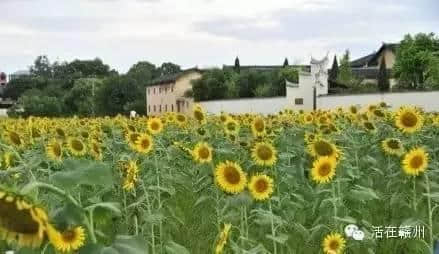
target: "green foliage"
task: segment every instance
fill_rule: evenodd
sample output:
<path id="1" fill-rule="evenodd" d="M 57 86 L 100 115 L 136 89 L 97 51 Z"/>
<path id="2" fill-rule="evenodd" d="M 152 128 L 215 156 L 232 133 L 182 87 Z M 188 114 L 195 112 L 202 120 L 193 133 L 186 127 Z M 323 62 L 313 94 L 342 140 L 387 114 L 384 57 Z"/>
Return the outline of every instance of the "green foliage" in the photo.
<path id="1" fill-rule="evenodd" d="M 49 78 L 52 77 L 52 68 L 49 60 L 47 56 L 38 56 L 34 63 L 34 64 L 30 69 L 31 74 L 33 74 L 33 75 L 45 78 Z"/>
<path id="2" fill-rule="evenodd" d="M 283 65 L 283 67 L 288 67 L 289 65 L 288 58 L 285 58 Z"/>
<path id="3" fill-rule="evenodd" d="M 350 85 L 351 84 L 354 77 L 353 76 L 352 71 L 350 65 L 350 54 L 349 50 L 346 50 L 340 62 L 339 70 L 337 78 L 337 81 L 341 83 L 346 85 Z"/>
<path id="4" fill-rule="evenodd" d="M 235 60 L 234 67 L 234 71 L 238 73 L 240 72 L 240 62 L 238 57 L 236 57 Z"/>
<path id="5" fill-rule="evenodd" d="M 59 98 L 42 95 L 30 95 L 28 96 L 22 96 L 18 101 L 18 105 L 22 106 L 23 112 L 21 115 L 26 116 L 49 116 L 53 117 L 57 116 L 61 116 L 63 111 L 63 107 L 62 103 Z"/>
<path id="6" fill-rule="evenodd" d="M 181 72 L 181 68 L 179 65 L 169 62 L 165 62 L 167 63 L 163 63 L 157 70 L 159 74 L 159 76 L 163 76 L 175 74 Z"/>
<path id="7" fill-rule="evenodd" d="M 430 84 L 439 83 L 439 80 L 436 75 L 437 71 L 437 52 L 439 52 L 439 38 L 433 33 L 428 34 L 420 33 L 413 36 L 407 34 L 401 42 L 396 54 L 396 61 L 393 69 L 395 77 L 399 79 L 399 86 L 404 88 L 415 89 L 423 88 L 426 82 Z"/>
<path id="8" fill-rule="evenodd" d="M 96 112 L 96 100 L 95 95 L 96 91 L 100 89 L 102 82 L 101 80 L 93 78 L 83 78 L 75 81 L 73 88 L 65 95 L 64 100 L 66 112 L 72 114 L 76 114 L 84 116 L 94 115 Z"/>
<path id="9" fill-rule="evenodd" d="M 126 75 L 131 78 L 135 80 L 140 84 L 144 85 L 144 86 L 150 82 L 152 80 L 159 76 L 159 71 L 157 70 L 155 65 L 150 63 L 146 61 L 140 61 L 132 66 L 128 71 Z"/>
<path id="10" fill-rule="evenodd" d="M 338 76 L 339 72 L 339 69 L 336 55 L 335 54 L 333 62 L 332 67 L 329 74 L 328 80 L 333 81 L 337 81 Z"/>

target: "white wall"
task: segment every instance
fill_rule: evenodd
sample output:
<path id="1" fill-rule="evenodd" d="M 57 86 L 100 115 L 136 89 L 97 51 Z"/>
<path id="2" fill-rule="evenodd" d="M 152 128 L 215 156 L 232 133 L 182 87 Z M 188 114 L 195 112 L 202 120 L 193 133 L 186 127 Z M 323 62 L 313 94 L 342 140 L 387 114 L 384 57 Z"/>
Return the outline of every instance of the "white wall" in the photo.
<path id="1" fill-rule="evenodd" d="M 200 102 L 201 106 L 209 113 L 214 114 L 218 114 L 222 111 L 229 113 L 257 113 L 268 114 L 277 113 L 287 107 L 287 101 L 286 97 L 274 97 L 272 98 L 256 98 L 240 99 L 220 100 Z"/>
<path id="2" fill-rule="evenodd" d="M 5 117 L 3 116 L 7 116 L 7 109 L 0 109 L 0 116 Z"/>
<path id="3" fill-rule="evenodd" d="M 427 111 L 439 111 L 439 91 L 434 91 L 430 92 L 413 92 L 391 93 L 387 93 L 347 95 L 333 95 L 319 96 L 317 99 L 317 109 L 333 109 L 337 107 L 346 107 L 352 105 L 359 105 L 363 106 L 371 104 L 378 103 L 383 101 L 389 104 L 393 108 L 397 108 L 403 105 L 410 105 L 417 106 L 421 107 Z"/>

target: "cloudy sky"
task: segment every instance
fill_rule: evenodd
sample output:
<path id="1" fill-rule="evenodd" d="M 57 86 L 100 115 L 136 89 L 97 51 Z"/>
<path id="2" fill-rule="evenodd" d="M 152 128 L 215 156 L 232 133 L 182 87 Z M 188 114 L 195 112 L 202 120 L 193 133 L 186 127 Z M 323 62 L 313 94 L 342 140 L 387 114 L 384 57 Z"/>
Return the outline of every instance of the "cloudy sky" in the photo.
<path id="1" fill-rule="evenodd" d="M 107 64 L 121 72 L 126 72 L 132 64 L 142 60 L 146 60 L 158 65 L 165 61 L 171 61 L 180 64 L 185 68 L 194 66 L 205 67 L 233 64 L 234 58 L 238 55 L 242 64 L 281 64 L 286 56 L 292 63 L 307 63 L 311 55 L 317 58 L 323 56 L 327 52 L 340 54 L 347 48 L 351 49 L 352 58 L 360 57 L 377 49 L 384 42 L 398 42 L 406 33 L 431 32 L 439 33 L 439 0 L 365 0 L 361 1 L 345 0 L 0 0 L 0 70 L 8 73 L 21 69 L 26 69 L 38 55 L 47 55 L 51 61 L 64 60 L 101 58 Z"/>

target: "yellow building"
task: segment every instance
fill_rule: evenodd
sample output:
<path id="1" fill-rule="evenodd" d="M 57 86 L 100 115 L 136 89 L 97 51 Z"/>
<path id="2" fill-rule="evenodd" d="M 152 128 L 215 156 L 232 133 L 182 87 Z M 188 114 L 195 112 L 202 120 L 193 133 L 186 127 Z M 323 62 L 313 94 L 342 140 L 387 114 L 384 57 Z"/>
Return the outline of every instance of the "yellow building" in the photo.
<path id="1" fill-rule="evenodd" d="M 179 73 L 161 77 L 151 82 L 151 83 L 146 89 L 146 107 L 147 115 L 159 115 L 168 112 L 173 112 L 186 114 L 192 110 L 193 98 L 187 95 L 192 89 L 191 81 L 201 77 L 201 71 L 196 68 L 192 68 Z"/>

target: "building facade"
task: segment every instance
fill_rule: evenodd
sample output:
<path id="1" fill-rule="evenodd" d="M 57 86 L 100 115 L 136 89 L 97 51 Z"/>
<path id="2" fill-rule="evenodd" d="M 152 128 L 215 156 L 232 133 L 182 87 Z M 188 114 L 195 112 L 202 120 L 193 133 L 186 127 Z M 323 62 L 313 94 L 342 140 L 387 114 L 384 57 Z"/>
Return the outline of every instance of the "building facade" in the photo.
<path id="1" fill-rule="evenodd" d="M 195 68 L 189 69 L 173 75 L 165 76 L 153 81 L 150 85 L 146 87 L 146 109 L 147 115 L 160 115 L 169 112 L 173 112 L 186 114 L 191 112 L 193 104 L 193 98 L 187 94 L 192 90 L 192 86 L 191 81 L 201 77 L 201 71 Z"/>

